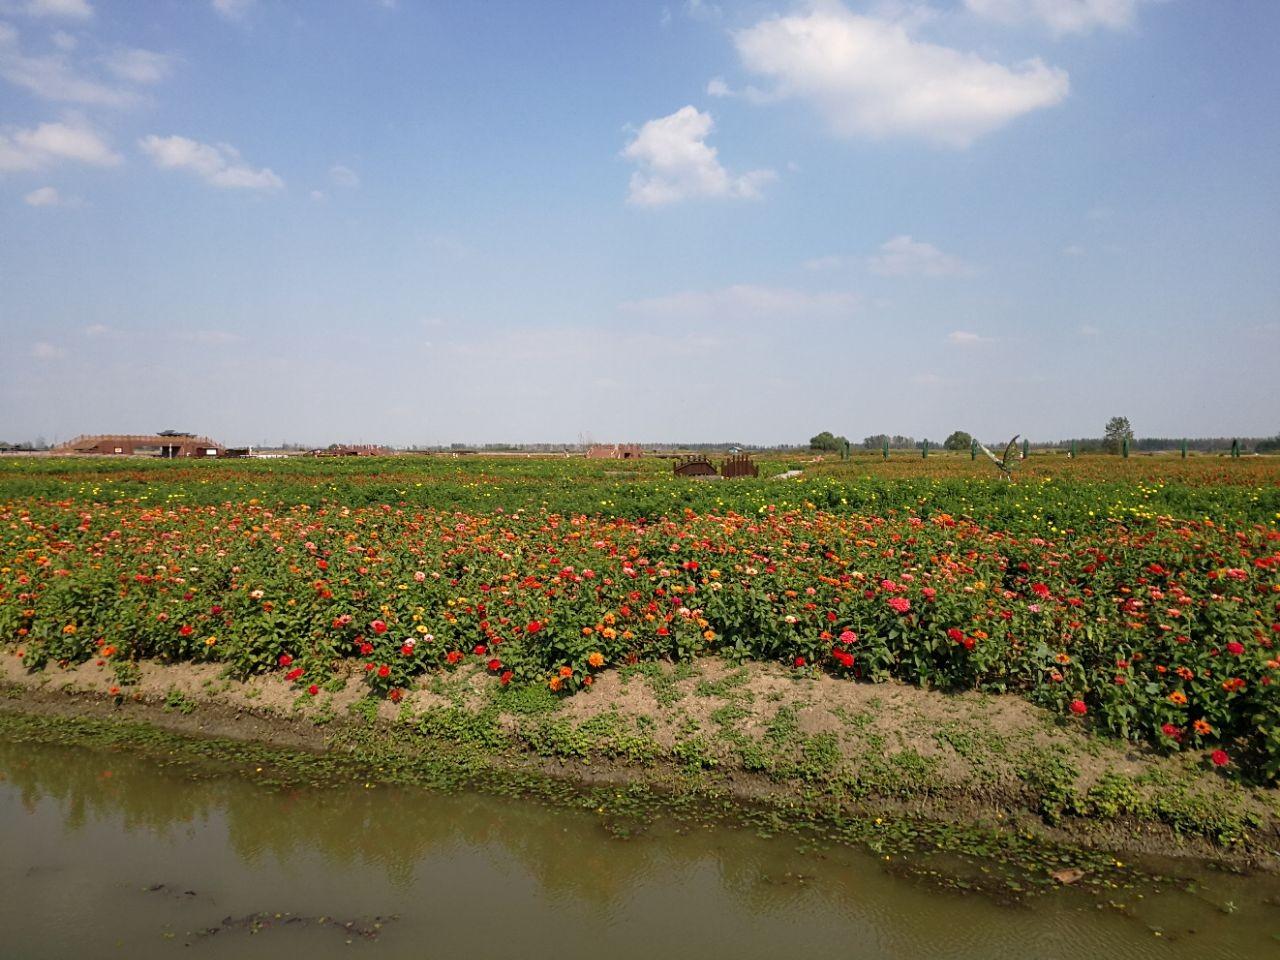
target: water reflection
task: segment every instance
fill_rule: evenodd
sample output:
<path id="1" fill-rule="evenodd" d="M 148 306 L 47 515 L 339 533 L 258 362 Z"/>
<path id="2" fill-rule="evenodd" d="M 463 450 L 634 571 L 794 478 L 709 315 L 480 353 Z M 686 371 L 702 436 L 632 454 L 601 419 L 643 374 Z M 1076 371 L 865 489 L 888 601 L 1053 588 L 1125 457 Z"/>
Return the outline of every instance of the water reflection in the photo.
<path id="1" fill-rule="evenodd" d="M 400 914 L 372 949 L 381 956 L 418 956 L 424 935 L 438 948 L 431 955 L 624 958 L 669 955 L 928 957 L 1036 956 L 1217 957 L 1270 956 L 1280 925 L 1276 880 L 1213 879 L 1213 897 L 1158 900 L 1125 917 L 1067 892 L 1011 909 L 977 898 L 937 893 L 891 875 L 873 857 L 843 848 L 801 854 L 791 840 L 762 841 L 747 831 L 662 825 L 634 841 L 611 837 L 594 815 L 513 800 L 353 784 L 329 788 L 265 789 L 238 777 L 195 777 L 191 767 L 158 767 L 155 759 L 124 753 L 0 742 L 0 929 L 7 929 L 5 956 L 91 955 L 105 932 L 129 946 L 129 956 L 168 956 L 188 932 L 221 917 L 271 910 L 346 917 Z M 273 933 L 319 958 L 349 948 L 339 939 L 293 928 Z M 233 935 L 200 943 L 201 949 L 248 957 L 259 947 Z M 175 938 L 159 943 L 162 926 Z M 1229 899 L 1235 912 L 1217 909 Z"/>

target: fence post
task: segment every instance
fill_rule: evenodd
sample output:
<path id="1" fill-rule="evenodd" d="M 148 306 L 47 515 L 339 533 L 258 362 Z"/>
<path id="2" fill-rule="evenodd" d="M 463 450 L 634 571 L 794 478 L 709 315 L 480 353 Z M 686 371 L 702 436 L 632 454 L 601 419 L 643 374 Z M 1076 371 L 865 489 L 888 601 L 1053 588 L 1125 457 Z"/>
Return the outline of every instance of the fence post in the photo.
<path id="1" fill-rule="evenodd" d="M 1129 451 L 1130 443 L 1128 437 L 1124 437 L 1122 441 L 1122 455 L 1126 460 L 1129 456 Z"/>
<path id="2" fill-rule="evenodd" d="M 1023 444 L 1022 455 L 1022 459 L 1025 460 L 1029 458 L 1029 439 L 1024 438 Z"/>
<path id="3" fill-rule="evenodd" d="M 971 439 L 971 446 L 970 448 L 971 460 L 976 460 L 976 456 L 978 449 L 978 442 L 975 437 L 975 439 Z"/>
<path id="4" fill-rule="evenodd" d="M 922 458 L 927 458 L 929 451 L 929 442 L 926 438 L 923 443 L 922 452 Z"/>
<path id="5" fill-rule="evenodd" d="M 889 458 L 889 440 L 887 436 L 883 439 L 882 446 L 882 454 L 883 460 L 887 461 Z"/>
<path id="6" fill-rule="evenodd" d="M 1070 457 L 1073 461 L 1077 456 L 1077 445 L 1075 440 L 1072 440 L 1070 450 Z"/>
<path id="7" fill-rule="evenodd" d="M 1185 460 L 1187 457 L 1187 442 L 1185 438 L 1181 441 L 1181 458 Z"/>

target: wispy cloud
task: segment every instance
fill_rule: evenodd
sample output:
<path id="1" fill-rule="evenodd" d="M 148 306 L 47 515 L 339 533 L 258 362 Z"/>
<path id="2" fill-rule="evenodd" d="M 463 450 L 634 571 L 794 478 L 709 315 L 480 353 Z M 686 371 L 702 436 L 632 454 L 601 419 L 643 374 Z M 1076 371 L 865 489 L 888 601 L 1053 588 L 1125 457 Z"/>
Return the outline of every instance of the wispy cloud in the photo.
<path id="1" fill-rule="evenodd" d="M 1086 33 L 1099 28 L 1118 30 L 1132 26 L 1140 0 L 965 0 L 965 5 L 973 14 L 986 19 L 1008 24 L 1036 22 L 1045 26 L 1055 35 Z"/>
<path id="2" fill-rule="evenodd" d="M 978 55 L 913 38 L 911 18 L 894 20 L 854 14 L 838 3 L 824 3 L 789 16 L 769 18 L 731 34 L 744 68 L 774 81 L 776 98 L 797 98 L 811 103 L 825 118 L 833 132 L 840 137 L 913 137 L 960 149 L 1028 112 L 1058 104 L 1068 95 L 1068 74 L 1034 59 L 1010 67 L 983 59 Z"/>
<path id="3" fill-rule="evenodd" d="M 0 77 L 40 98 L 57 102 L 81 104 L 88 106 L 127 107 L 139 101 L 134 91 L 92 76 L 72 61 L 70 50 L 61 45 L 55 52 L 39 55 L 27 55 L 21 48 L 18 30 L 0 21 Z"/>
<path id="4" fill-rule="evenodd" d="M 38 207 L 74 206 L 78 204 L 77 198 L 62 196 L 56 188 L 49 186 L 45 186 L 32 191 L 24 196 L 24 202 L 29 206 Z"/>
<path id="5" fill-rule="evenodd" d="M 330 167 L 329 174 L 330 181 L 337 186 L 352 188 L 358 187 L 362 184 L 359 175 L 349 167 L 339 164 Z"/>
<path id="6" fill-rule="evenodd" d="M 626 301 L 620 304 L 620 310 L 628 314 L 682 322 L 703 321 L 741 322 L 791 320 L 805 318 L 845 318 L 856 312 L 862 306 L 862 299 L 857 294 L 846 292 L 826 292 L 812 293 L 789 288 L 752 285 L 734 285 L 720 289 L 705 291 L 685 291 L 664 296 Z"/>
<path id="7" fill-rule="evenodd" d="M 974 269 L 962 259 L 945 253 L 932 244 L 916 241 L 909 235 L 899 235 L 884 243 L 877 254 L 869 259 L 870 270 L 878 275 L 903 277 L 912 276 L 940 277 L 947 276 L 970 276 Z"/>
<path id="8" fill-rule="evenodd" d="M 971 346 L 979 344 L 993 342 L 993 338 L 985 337 L 970 331 L 957 330 L 950 333 L 947 337 L 948 342 L 955 345 L 966 346 Z"/>
<path id="9" fill-rule="evenodd" d="M 759 198 L 763 185 L 776 177 L 772 170 L 756 170 L 740 175 L 732 175 L 719 161 L 716 149 L 705 142 L 715 125 L 711 115 L 686 105 L 673 114 L 646 122 L 622 152 L 622 156 L 636 164 L 637 168 L 630 178 L 628 202 L 640 206 L 655 206 L 697 198 Z"/>
<path id="10" fill-rule="evenodd" d="M 159 168 L 187 170 L 214 186 L 227 189 L 276 190 L 284 187 L 284 181 L 268 167 L 256 169 L 240 161 L 239 151 L 228 143 L 207 144 L 177 135 L 165 137 L 150 135 L 139 140 L 139 146 Z"/>
<path id="11" fill-rule="evenodd" d="M 255 0 L 211 0 L 211 6 L 217 14 L 228 20 L 242 20 L 254 5 Z"/>
<path id="12" fill-rule="evenodd" d="M 87 20 L 93 17 L 94 11 L 88 0 L 27 0 L 21 6 L 22 12 L 34 17 L 63 18 L 73 20 Z"/>
<path id="13" fill-rule="evenodd" d="M 40 341 L 33 344 L 31 351 L 31 356 L 35 359 L 45 361 L 51 361 L 65 358 L 67 354 L 65 349 L 52 343 L 45 341 Z"/>

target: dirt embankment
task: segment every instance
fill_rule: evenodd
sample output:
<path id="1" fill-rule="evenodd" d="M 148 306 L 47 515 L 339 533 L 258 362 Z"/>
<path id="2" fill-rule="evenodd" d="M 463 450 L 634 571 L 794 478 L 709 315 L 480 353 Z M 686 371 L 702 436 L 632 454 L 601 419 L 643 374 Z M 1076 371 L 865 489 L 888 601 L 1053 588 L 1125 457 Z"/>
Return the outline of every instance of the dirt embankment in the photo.
<path id="1" fill-rule="evenodd" d="M 602 672 L 590 690 L 562 700 L 541 689 L 502 690 L 485 673 L 465 670 L 426 679 L 399 704 L 369 701 L 358 676 L 332 683 L 313 697 L 276 674 L 234 682 L 216 664 L 139 664 L 133 682 L 123 686 L 110 665 L 90 663 L 29 673 L 13 649 L 0 653 L 0 710 L 59 716 L 111 716 L 147 722 L 177 733 L 249 740 L 287 748 L 330 750 L 350 729 L 377 726 L 384 737 L 429 739 L 487 755 L 496 763 L 535 768 L 585 782 L 698 782 L 746 800 L 829 802 L 857 815 L 908 815 L 952 822 L 1017 828 L 1050 839 L 1137 853 L 1179 854 L 1280 870 L 1280 790 L 1244 787 L 1191 756 L 1160 756 L 1144 748 L 1094 736 L 1078 721 L 1065 720 L 1012 696 L 937 693 L 896 684 L 862 684 L 755 663 L 737 666 L 711 659 L 683 665 L 650 664 Z"/>

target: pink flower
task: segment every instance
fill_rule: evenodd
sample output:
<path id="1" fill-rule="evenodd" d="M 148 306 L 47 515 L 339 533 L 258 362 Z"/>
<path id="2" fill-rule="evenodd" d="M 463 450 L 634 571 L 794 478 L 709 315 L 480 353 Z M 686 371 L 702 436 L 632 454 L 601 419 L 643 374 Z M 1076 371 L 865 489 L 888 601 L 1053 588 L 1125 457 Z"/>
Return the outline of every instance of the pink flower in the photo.
<path id="1" fill-rule="evenodd" d="M 857 634 L 851 630 L 846 629 L 838 637 L 840 643 L 848 645 L 857 642 L 858 638 Z"/>
<path id="2" fill-rule="evenodd" d="M 888 605 L 899 614 L 906 614 L 910 609 L 911 605 L 909 599 L 902 597 L 892 597 L 887 600 Z"/>

